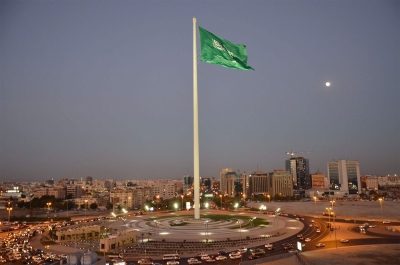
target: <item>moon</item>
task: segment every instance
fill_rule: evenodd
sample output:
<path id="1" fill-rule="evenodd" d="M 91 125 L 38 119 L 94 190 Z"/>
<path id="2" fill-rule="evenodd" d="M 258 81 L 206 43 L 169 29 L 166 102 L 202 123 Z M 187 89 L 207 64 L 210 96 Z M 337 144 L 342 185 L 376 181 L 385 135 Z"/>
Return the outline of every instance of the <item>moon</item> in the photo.
<path id="1" fill-rule="evenodd" d="M 326 82 L 325 86 L 326 85 L 328 87 L 331 85 L 330 82 Z"/>

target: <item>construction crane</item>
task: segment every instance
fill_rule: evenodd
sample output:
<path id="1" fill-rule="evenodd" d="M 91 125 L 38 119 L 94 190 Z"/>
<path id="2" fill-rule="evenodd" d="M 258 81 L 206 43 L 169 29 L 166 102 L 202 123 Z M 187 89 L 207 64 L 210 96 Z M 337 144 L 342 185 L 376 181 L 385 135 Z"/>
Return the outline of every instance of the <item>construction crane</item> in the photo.
<path id="1" fill-rule="evenodd" d="M 297 157 L 297 155 L 295 156 L 295 154 L 306 153 L 310 153 L 314 151 L 293 151 L 291 150 L 290 152 L 286 152 L 287 155 L 288 153 L 291 157 Z"/>

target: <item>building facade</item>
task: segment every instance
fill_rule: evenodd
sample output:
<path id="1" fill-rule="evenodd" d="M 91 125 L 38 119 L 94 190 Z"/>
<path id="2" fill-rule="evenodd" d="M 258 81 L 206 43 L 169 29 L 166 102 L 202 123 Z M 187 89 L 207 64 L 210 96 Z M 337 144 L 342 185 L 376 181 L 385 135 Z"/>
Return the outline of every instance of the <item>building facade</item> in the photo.
<path id="1" fill-rule="evenodd" d="M 339 190 L 346 193 L 353 194 L 357 194 L 361 192 L 361 183 L 359 165 L 358 161 L 352 160 L 339 160 L 337 161 L 332 161 L 327 163 L 328 178 L 330 182 L 330 190 Z"/>
<path id="2" fill-rule="evenodd" d="M 286 171 L 290 172 L 291 175 L 292 173 L 293 179 L 293 189 L 298 190 L 306 190 L 311 188 L 311 180 L 309 170 L 309 160 L 303 157 L 291 157 L 290 159 L 285 161 L 285 163 Z"/>

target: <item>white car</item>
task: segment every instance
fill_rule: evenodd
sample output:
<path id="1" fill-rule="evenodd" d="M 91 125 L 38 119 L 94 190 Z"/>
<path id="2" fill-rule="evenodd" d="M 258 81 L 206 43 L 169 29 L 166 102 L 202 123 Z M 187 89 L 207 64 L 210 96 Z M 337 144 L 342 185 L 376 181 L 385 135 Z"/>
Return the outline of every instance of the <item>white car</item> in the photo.
<path id="1" fill-rule="evenodd" d="M 187 260 L 188 264 L 201 264 L 202 262 L 200 260 L 193 258 L 191 258 Z"/>
<path id="2" fill-rule="evenodd" d="M 340 239 L 341 244 L 342 243 L 346 243 L 350 241 L 349 240 L 345 239 Z"/>
<path id="3" fill-rule="evenodd" d="M 268 243 L 269 244 L 265 244 L 265 248 L 271 248 L 274 246 L 272 244 Z"/>
<path id="4" fill-rule="evenodd" d="M 206 263 L 211 263 L 216 261 L 217 260 L 211 258 L 204 261 L 208 262 Z"/>
<path id="5" fill-rule="evenodd" d="M 317 229 L 316 232 L 319 233 L 320 233 L 320 229 Z"/>
<path id="6" fill-rule="evenodd" d="M 179 265 L 179 261 L 169 261 L 168 260 L 167 265 Z"/>
<path id="7" fill-rule="evenodd" d="M 312 241 L 311 240 L 310 238 L 307 238 L 303 241 L 308 242 Z"/>
<path id="8" fill-rule="evenodd" d="M 209 255 L 203 255 L 199 258 L 202 260 L 206 260 L 211 259 Z"/>
<path id="9" fill-rule="evenodd" d="M 225 260 L 228 258 L 226 256 L 220 255 L 216 257 L 215 260 Z"/>
<path id="10" fill-rule="evenodd" d="M 317 249 L 319 247 L 325 247 L 325 244 L 321 243 L 317 243 L 316 245 Z"/>
<path id="11" fill-rule="evenodd" d="M 230 259 L 240 259 L 242 255 L 238 254 L 232 254 L 234 255 L 231 254 L 229 255 Z"/>
<path id="12" fill-rule="evenodd" d="M 244 253 L 248 250 L 247 249 L 246 247 L 241 247 L 243 248 L 239 248 L 238 251 L 238 252 L 243 253 Z"/>
<path id="13" fill-rule="evenodd" d="M 383 224 L 390 224 L 390 221 L 383 221 Z"/>

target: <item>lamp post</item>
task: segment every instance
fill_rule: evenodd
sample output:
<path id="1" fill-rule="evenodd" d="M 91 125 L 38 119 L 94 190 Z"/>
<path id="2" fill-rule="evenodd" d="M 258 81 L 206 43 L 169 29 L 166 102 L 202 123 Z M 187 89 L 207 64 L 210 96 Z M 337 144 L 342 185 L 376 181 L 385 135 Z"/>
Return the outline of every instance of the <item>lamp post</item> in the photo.
<path id="1" fill-rule="evenodd" d="M 184 204 L 183 206 L 183 200 L 184 196 L 182 194 L 181 196 L 181 203 L 182 201 L 181 205 L 181 209 L 183 212 L 183 208 Z"/>
<path id="2" fill-rule="evenodd" d="M 331 226 L 330 221 L 331 211 L 330 213 L 331 208 L 326 208 L 328 211 L 329 220 L 328 218 L 329 222 L 328 220 L 329 226 L 330 228 Z"/>
<path id="3" fill-rule="evenodd" d="M 315 210 L 315 215 L 317 215 L 316 204 L 316 198 L 314 195 L 313 199 L 314 197 L 314 202 L 315 208 L 314 206 Z"/>
<path id="4" fill-rule="evenodd" d="M 380 206 L 381 214 L 382 224 L 383 222 L 383 217 L 382 204 L 382 198 L 379 198 Z"/>
<path id="5" fill-rule="evenodd" d="M 334 209 L 334 205 L 335 201 L 333 200 L 330 201 L 332 206 L 331 205 L 332 208 L 332 212 Z"/>
<path id="6" fill-rule="evenodd" d="M 159 199 L 159 195 L 156 196 L 157 200 L 156 199 L 157 203 L 157 209 L 156 209 L 158 212 L 158 207 Z"/>
<path id="7" fill-rule="evenodd" d="M 223 198 L 222 194 L 219 195 L 220 199 L 220 207 L 222 210 L 222 196 Z"/>
<path id="8" fill-rule="evenodd" d="M 240 231 L 239 229 L 240 233 L 240 242 L 242 240 L 241 235 L 241 223 L 238 219 L 237 223 L 240 225 Z"/>
<path id="9" fill-rule="evenodd" d="M 49 216 L 50 213 L 50 210 L 49 209 L 51 205 L 51 202 L 50 202 L 46 203 L 46 204 L 48 208 L 48 220 L 49 218 L 50 214 Z"/>
<path id="10" fill-rule="evenodd" d="M 10 208 L 10 203 L 8 203 L 8 207 L 6 208 L 8 212 L 8 221 L 10 224 L 10 212 L 11 212 L 13 208 L 11 206 Z"/>
<path id="11" fill-rule="evenodd" d="M 208 235 L 208 221 L 207 219 L 204 223 L 205 225 L 205 232 L 206 242 L 208 241 L 207 237 Z"/>
<path id="12" fill-rule="evenodd" d="M 270 195 L 268 194 L 267 196 L 269 200 L 269 204 L 270 202 Z"/>
<path id="13" fill-rule="evenodd" d="M 87 210 L 87 204 L 88 200 L 86 200 L 88 199 L 84 200 L 85 204 L 85 221 L 87 218 L 87 212 L 86 214 Z"/>

